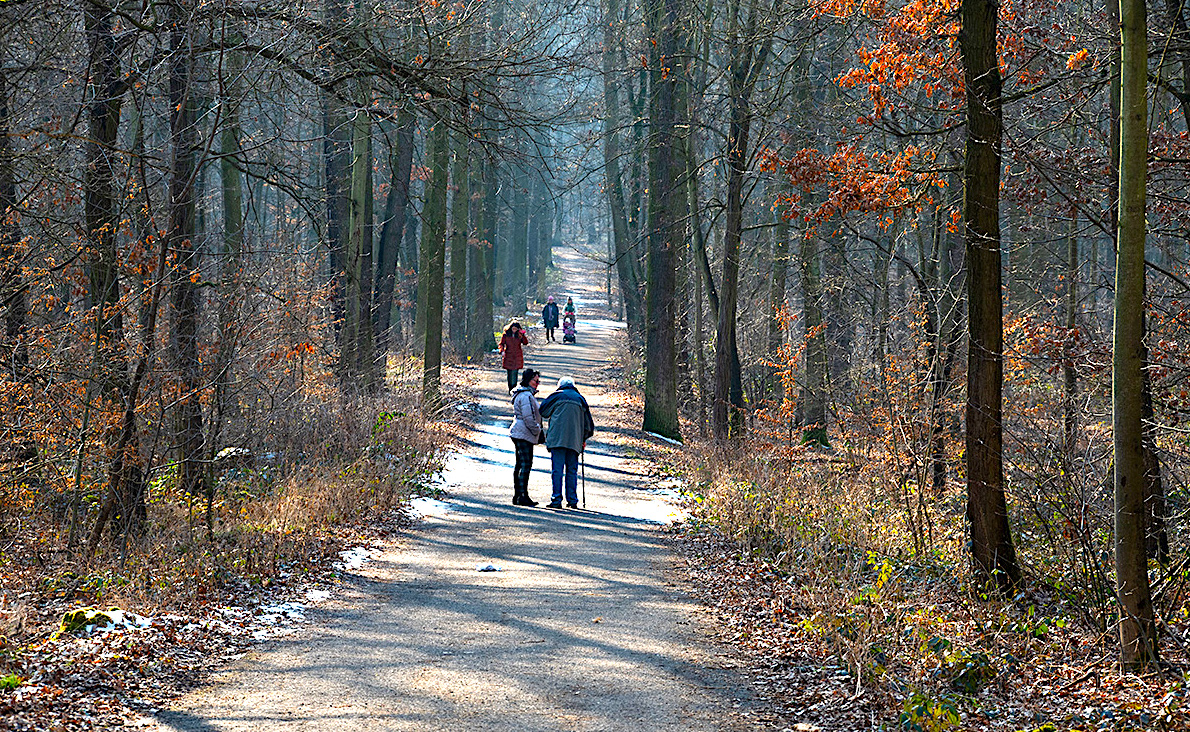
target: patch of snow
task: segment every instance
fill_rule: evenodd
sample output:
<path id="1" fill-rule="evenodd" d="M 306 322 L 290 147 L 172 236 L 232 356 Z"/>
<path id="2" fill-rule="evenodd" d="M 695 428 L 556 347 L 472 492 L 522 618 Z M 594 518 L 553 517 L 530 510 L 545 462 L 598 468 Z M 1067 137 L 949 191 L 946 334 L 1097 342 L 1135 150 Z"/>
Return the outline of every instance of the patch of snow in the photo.
<path id="1" fill-rule="evenodd" d="M 312 589 L 307 591 L 305 596 L 308 601 L 313 603 L 322 602 L 329 600 L 331 593 L 327 590 Z"/>
<path id="2" fill-rule="evenodd" d="M 107 633 L 120 630 L 149 627 L 154 622 L 152 618 L 117 609 L 103 610 L 103 614 L 110 618 L 109 622 L 103 625 L 88 625 L 86 628 L 88 632 Z"/>
<path id="3" fill-rule="evenodd" d="M 623 329 L 627 327 L 626 322 L 604 319 L 579 319 L 576 324 L 576 330 L 583 326 L 600 329 Z"/>
<path id="4" fill-rule="evenodd" d="M 296 629 L 287 627 L 269 627 L 256 630 L 252 632 L 251 637 L 257 641 L 262 641 L 274 638 L 287 636 L 296 634 Z"/>
<path id="5" fill-rule="evenodd" d="M 681 493 L 673 488 L 659 487 L 660 488 L 649 489 L 645 491 L 647 494 L 658 496 L 669 501 L 680 501 L 682 497 Z"/>
<path id="6" fill-rule="evenodd" d="M 263 613 L 257 620 L 266 624 L 271 625 L 286 621 L 299 622 L 306 622 L 305 614 L 306 606 L 301 603 L 289 601 L 273 605 L 261 605 L 259 610 Z"/>
<path id="7" fill-rule="evenodd" d="M 380 553 L 376 550 L 360 546 L 338 552 L 342 561 L 335 563 L 336 568 L 342 571 L 345 571 L 358 569 L 375 556 Z"/>
<path id="8" fill-rule="evenodd" d="M 685 444 L 680 441 L 676 440 L 651 432 L 646 431 L 645 434 L 656 439 L 657 439 L 676 446 L 681 446 Z"/>
<path id="9" fill-rule="evenodd" d="M 431 498 L 418 496 L 411 499 L 409 503 L 409 508 L 415 517 L 422 518 L 431 516 L 441 518 L 445 517 L 454 510 L 453 506 L 446 502 Z"/>

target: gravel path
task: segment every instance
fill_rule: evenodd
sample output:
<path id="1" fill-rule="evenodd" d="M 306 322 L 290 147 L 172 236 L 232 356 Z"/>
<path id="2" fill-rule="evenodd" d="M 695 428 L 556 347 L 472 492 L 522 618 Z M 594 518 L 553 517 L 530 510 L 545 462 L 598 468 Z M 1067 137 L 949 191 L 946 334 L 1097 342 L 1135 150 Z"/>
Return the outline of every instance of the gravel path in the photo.
<path id="1" fill-rule="evenodd" d="M 443 478 L 450 510 L 426 517 L 417 529 L 350 578 L 339 595 L 310 618 L 318 622 L 296 639 L 271 641 L 156 718 L 158 730 L 735 730 L 756 728 L 748 719 L 749 693 L 704 644 L 698 626 L 704 616 L 667 574 L 672 558 L 657 522 L 673 510 L 605 431 L 587 445 L 585 510 L 545 510 L 549 494 L 549 454 L 539 446 L 529 492 L 540 505 L 538 509 L 511 506 L 512 444 L 507 435 L 509 404 L 502 371 L 482 371 L 478 394 L 481 421 L 465 450 L 451 457 Z M 542 344 L 541 332 L 534 329 L 527 364 L 545 372 L 539 397 L 547 396 L 561 376 L 572 375 L 592 405 L 596 424 L 604 424 L 617 392 L 603 381 L 617 326 L 604 315 L 580 318 L 577 345 Z M 572 288 L 590 269 L 576 253 L 557 254 Z M 597 294 L 579 290 L 579 316 L 594 313 Z M 479 572 L 476 567 L 490 562 L 501 571 Z"/>

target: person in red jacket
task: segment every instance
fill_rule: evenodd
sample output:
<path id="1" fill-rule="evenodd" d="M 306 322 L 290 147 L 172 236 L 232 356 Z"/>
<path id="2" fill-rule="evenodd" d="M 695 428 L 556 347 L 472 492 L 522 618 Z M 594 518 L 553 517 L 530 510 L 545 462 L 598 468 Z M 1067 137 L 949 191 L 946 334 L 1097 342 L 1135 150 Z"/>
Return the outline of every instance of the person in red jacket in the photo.
<path id="1" fill-rule="evenodd" d="M 503 356 L 502 364 L 507 373 L 508 387 L 510 394 L 518 383 L 518 373 L 524 366 L 523 346 L 529 343 L 526 333 L 519 322 L 514 321 L 506 329 L 499 343 L 499 349 Z"/>

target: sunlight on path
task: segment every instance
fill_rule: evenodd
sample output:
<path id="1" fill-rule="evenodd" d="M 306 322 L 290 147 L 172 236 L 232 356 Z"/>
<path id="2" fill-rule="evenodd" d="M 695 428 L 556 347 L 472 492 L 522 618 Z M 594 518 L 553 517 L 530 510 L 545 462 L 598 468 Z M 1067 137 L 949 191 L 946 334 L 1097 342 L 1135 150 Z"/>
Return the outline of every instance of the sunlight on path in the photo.
<path id="1" fill-rule="evenodd" d="M 577 345 L 543 344 L 538 331 L 525 360 L 548 375 L 539 396 L 547 396 L 562 375 L 573 374 L 590 403 L 598 429 L 585 454 L 584 510 L 512 507 L 513 449 L 508 430 L 511 408 L 501 370 L 475 368 L 477 424 L 447 461 L 438 483 L 443 495 L 417 498 L 410 507 L 424 517 L 415 529 L 346 575 L 335 597 L 308 616 L 307 631 L 288 640 L 274 640 L 159 717 L 160 729 L 181 732 L 304 730 L 624 730 L 709 731 L 756 729 L 746 715 L 751 692 L 706 649 L 696 627 L 697 606 L 667 579 L 672 556 L 659 526 L 681 516 L 675 483 L 649 476 L 650 464 L 626 450 L 610 411 L 622 401 L 608 359 L 622 325 L 607 318 L 607 310 L 580 304 L 593 319 L 581 320 Z M 544 447 L 537 450 L 529 491 L 543 505 L 550 494 L 549 456 Z M 577 278 L 590 261 L 559 256 L 568 278 Z"/>

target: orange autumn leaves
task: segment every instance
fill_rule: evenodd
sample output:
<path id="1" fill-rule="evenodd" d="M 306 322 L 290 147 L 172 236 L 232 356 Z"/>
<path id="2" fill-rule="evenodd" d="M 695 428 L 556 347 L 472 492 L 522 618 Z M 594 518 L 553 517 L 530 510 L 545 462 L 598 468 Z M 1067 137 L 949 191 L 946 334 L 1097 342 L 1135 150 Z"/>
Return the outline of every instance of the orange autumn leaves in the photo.
<path id="1" fill-rule="evenodd" d="M 955 41 L 959 28 L 957 19 L 960 0 L 915 0 L 893 5 L 882 0 L 819 0 L 813 5 L 815 16 L 843 23 L 854 22 L 867 29 L 856 49 L 854 66 L 835 77 L 840 88 L 858 90 L 862 111 L 856 118 L 857 130 L 840 129 L 832 152 L 810 147 L 790 153 L 770 150 L 761 159 L 764 170 L 781 172 L 796 190 L 775 203 L 814 225 L 853 213 L 875 214 L 879 225 L 887 228 L 904 209 L 934 204 L 936 190 L 947 185 L 936 167 L 937 151 L 911 143 L 897 150 L 865 144 L 864 136 L 878 124 L 897 117 L 906 104 L 936 120 L 954 114 L 963 104 L 963 82 Z M 805 197 L 795 191 L 815 194 Z"/>
<path id="2" fill-rule="evenodd" d="M 803 216 L 807 222 L 818 223 L 851 213 L 886 213 L 878 222 L 884 228 L 892 223 L 893 217 L 889 212 L 932 202 L 932 198 L 921 193 L 924 188 L 945 186 L 945 182 L 937 173 L 931 171 L 936 153 L 913 146 L 892 152 L 866 150 L 854 144 L 841 145 L 833 153 L 827 154 L 815 149 L 802 149 L 786 159 L 769 150 L 762 163 L 762 170 L 782 172 L 795 187 L 805 191 L 826 190 L 825 197 L 812 212 Z M 791 209 L 801 201 L 796 193 L 777 200 L 776 204 Z"/>
<path id="3" fill-rule="evenodd" d="M 957 60 L 955 41 L 959 30 L 958 13 L 961 0 L 912 0 L 890 12 L 884 0 L 822 0 L 815 5 L 816 16 L 830 16 L 843 20 L 861 14 L 875 23 L 874 32 L 856 52 L 859 64 L 838 77 L 839 86 L 846 88 L 858 88 L 866 92 L 873 105 L 872 117 L 861 116 L 858 121 L 867 125 L 884 114 L 888 106 L 887 92 L 891 90 L 903 95 L 920 83 L 920 91 L 927 97 L 933 97 L 940 92 L 945 98 L 943 105 L 952 107 L 962 100 L 962 73 Z"/>

